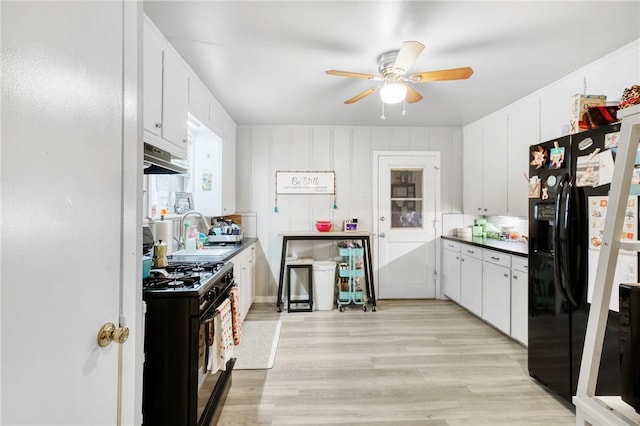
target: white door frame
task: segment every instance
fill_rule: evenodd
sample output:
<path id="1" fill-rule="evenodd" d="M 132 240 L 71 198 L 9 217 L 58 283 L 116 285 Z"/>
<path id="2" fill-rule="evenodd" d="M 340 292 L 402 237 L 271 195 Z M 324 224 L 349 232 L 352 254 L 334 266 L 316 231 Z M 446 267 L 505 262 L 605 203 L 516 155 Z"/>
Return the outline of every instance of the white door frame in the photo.
<path id="1" fill-rule="evenodd" d="M 380 213 L 378 207 L 378 201 L 379 175 L 378 170 L 379 158 L 385 156 L 419 156 L 432 155 L 436 157 L 438 165 L 441 165 L 441 153 L 438 151 L 373 151 L 373 170 L 372 189 L 373 196 L 372 198 L 373 208 L 372 224 L 373 234 L 373 246 L 372 253 L 374 269 L 374 286 L 376 295 L 380 294 L 379 289 L 379 274 L 378 249 L 377 249 L 379 230 L 379 221 Z M 435 208 L 434 237 L 438 241 L 442 235 L 441 208 L 441 183 L 440 174 L 436 175 L 435 192 Z M 441 292 L 440 273 L 440 244 L 436 243 L 434 253 L 434 271 L 436 271 L 435 282 L 435 293 L 436 299 L 442 298 Z"/>

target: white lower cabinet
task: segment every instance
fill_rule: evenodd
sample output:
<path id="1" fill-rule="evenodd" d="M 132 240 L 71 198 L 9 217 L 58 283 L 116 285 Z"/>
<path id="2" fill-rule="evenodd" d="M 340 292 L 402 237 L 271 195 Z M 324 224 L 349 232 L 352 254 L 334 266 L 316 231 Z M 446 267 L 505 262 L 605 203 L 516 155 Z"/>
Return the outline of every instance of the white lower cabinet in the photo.
<path id="1" fill-rule="evenodd" d="M 460 251 L 460 243 L 446 240 L 442 240 L 442 270 L 441 277 L 442 293 L 447 297 L 460 305 L 460 286 L 461 282 Z"/>
<path id="2" fill-rule="evenodd" d="M 482 318 L 506 334 L 510 334 L 511 312 L 511 287 L 510 270 L 511 256 L 505 253 L 484 249 L 483 252 L 482 293 Z"/>
<path id="3" fill-rule="evenodd" d="M 511 337 L 518 341 L 526 346 L 528 345 L 528 259 L 524 257 L 512 256 L 511 281 Z"/>
<path id="4" fill-rule="evenodd" d="M 473 313 L 481 317 L 482 313 L 482 249 L 476 246 L 462 244 L 460 256 L 460 290 L 461 294 L 460 299 L 460 304 Z"/>
<path id="5" fill-rule="evenodd" d="M 528 344 L 528 261 L 527 257 L 511 254 L 450 240 L 443 239 L 441 246 L 442 251 L 441 262 L 441 277 L 442 293 L 450 299 L 525 346 Z"/>
<path id="6" fill-rule="evenodd" d="M 255 295 L 255 243 L 254 243 L 230 259 L 234 266 L 234 273 L 240 301 L 240 310 L 241 318 L 245 318 L 253 302 Z"/>

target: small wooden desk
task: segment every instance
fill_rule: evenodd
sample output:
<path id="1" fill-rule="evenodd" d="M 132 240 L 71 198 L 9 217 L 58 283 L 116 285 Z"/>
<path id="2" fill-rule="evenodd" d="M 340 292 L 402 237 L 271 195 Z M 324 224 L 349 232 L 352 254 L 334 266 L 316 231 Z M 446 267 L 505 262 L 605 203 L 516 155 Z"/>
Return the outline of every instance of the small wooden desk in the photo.
<path id="1" fill-rule="evenodd" d="M 281 233 L 283 238 L 279 280 L 278 286 L 277 305 L 278 311 L 282 313 L 282 298 L 286 258 L 288 250 L 288 243 L 295 240 L 302 241 L 315 241 L 322 240 L 326 241 L 347 240 L 357 241 L 361 242 L 364 252 L 363 261 L 365 272 L 365 279 L 367 299 L 374 312 L 376 311 L 376 301 L 373 277 L 372 259 L 371 250 L 371 239 L 372 233 L 364 231 L 348 232 L 329 232 L 307 231 L 295 232 L 291 231 Z"/>

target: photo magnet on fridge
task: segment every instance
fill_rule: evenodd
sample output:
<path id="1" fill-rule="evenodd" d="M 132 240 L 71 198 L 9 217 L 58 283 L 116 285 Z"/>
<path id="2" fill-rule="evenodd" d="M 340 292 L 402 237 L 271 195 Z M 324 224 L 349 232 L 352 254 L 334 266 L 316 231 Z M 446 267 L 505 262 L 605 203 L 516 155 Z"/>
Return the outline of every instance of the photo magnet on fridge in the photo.
<path id="1" fill-rule="evenodd" d="M 536 148 L 538 149 L 531 152 L 531 156 L 533 157 L 532 161 L 530 163 L 531 166 L 536 166 L 536 170 L 542 168 L 545 164 L 548 156 L 548 152 L 543 147 L 539 146 Z"/>
<path id="2" fill-rule="evenodd" d="M 564 162 L 564 156 L 565 148 L 559 146 L 557 142 L 554 142 L 554 148 L 550 148 L 550 169 L 557 169 L 561 168 Z"/>

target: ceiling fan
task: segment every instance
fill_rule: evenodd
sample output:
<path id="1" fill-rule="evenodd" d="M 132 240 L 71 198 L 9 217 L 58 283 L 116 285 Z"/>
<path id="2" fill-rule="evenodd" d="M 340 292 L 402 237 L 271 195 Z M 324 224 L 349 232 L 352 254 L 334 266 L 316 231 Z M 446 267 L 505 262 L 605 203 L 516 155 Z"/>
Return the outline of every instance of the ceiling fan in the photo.
<path id="1" fill-rule="evenodd" d="M 346 100 L 344 104 L 352 104 L 370 95 L 379 90 L 383 103 L 391 104 L 400 102 L 415 103 L 423 99 L 423 96 L 414 89 L 410 84 L 437 81 L 467 79 L 473 74 L 472 68 L 466 67 L 416 73 L 406 76 L 407 72 L 424 49 L 424 45 L 416 41 L 405 41 L 399 50 L 394 50 L 383 53 L 378 57 L 378 66 L 379 75 L 335 70 L 327 70 L 326 74 L 331 75 L 381 81 L 382 84 L 372 87 Z"/>

